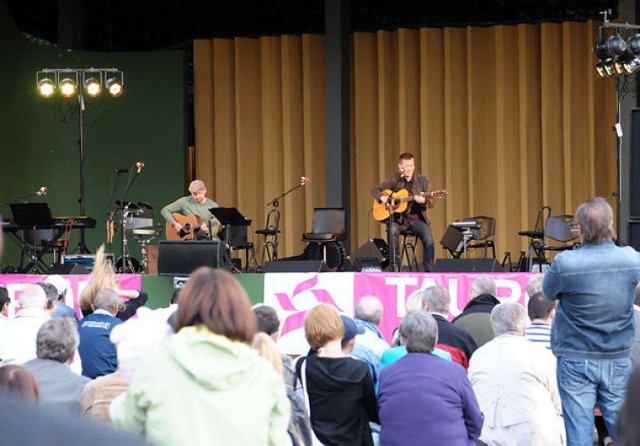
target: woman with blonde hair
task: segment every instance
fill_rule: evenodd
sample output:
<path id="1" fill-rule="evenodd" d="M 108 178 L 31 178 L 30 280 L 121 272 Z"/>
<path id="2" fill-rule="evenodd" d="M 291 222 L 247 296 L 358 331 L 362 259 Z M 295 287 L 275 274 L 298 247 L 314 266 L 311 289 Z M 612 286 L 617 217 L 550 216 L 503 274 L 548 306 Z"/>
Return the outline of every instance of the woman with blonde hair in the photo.
<path id="1" fill-rule="evenodd" d="M 296 366 L 297 374 L 308 397 L 311 424 L 317 438 L 324 444 L 357 446 L 374 444 L 368 422 L 379 422 L 374 388 L 367 363 L 350 357 L 343 350 L 341 344 L 345 333 L 343 321 L 335 308 L 326 304 L 319 304 L 306 315 L 304 323 L 306 337 L 312 349 L 312 354 L 299 360 Z"/>
<path id="2" fill-rule="evenodd" d="M 282 377 L 250 347 L 256 331 L 256 322 L 246 291 L 231 274 L 222 270 L 203 267 L 193 273 L 180 293 L 174 325 L 176 333 L 163 344 L 152 348 L 143 355 L 130 383 L 121 406 L 115 415 L 114 425 L 146 436 L 151 443 L 160 446 L 178 445 L 202 446 L 215 444 L 228 445 L 291 445 L 287 430 L 290 414 L 290 407 Z"/>
<path id="3" fill-rule="evenodd" d="M 104 245 L 101 245 L 97 252 L 94 267 L 88 282 L 80 294 L 79 303 L 83 316 L 93 313 L 93 299 L 97 292 L 102 289 L 109 288 L 115 290 L 118 295 L 124 299 L 128 299 L 126 302 L 122 301 L 116 317 L 124 321 L 135 315 L 138 308 L 144 306 L 148 299 L 148 295 L 144 292 L 139 290 L 127 290 L 121 289 L 116 277 L 112 264 L 106 260 L 104 253 Z"/>

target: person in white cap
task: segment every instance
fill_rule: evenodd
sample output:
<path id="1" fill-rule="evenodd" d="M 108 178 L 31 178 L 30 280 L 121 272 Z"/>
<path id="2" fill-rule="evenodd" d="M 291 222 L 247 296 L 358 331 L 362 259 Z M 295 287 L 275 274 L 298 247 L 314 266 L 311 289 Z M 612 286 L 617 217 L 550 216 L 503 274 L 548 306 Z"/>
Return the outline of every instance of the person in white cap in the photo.
<path id="1" fill-rule="evenodd" d="M 203 234 L 207 237 L 215 236 L 222 228 L 221 223 L 211 213 L 208 209 L 220 207 L 217 203 L 206 196 L 207 190 L 205 184 L 202 180 L 196 179 L 190 183 L 189 188 L 190 195 L 181 198 L 167 205 L 161 210 L 161 214 L 166 221 L 174 228 L 177 234 L 177 238 L 183 238 L 186 234 L 182 234 L 183 228 L 188 235 L 192 231 L 186 228 L 183 224 L 185 220 L 174 214 L 185 216 L 195 215 L 200 218 L 200 222 L 198 238 L 200 238 Z"/>
<path id="2" fill-rule="evenodd" d="M 78 316 L 74 309 L 66 303 L 68 297 L 70 297 L 69 301 L 73 304 L 73 297 L 70 286 L 70 282 L 62 276 L 57 274 L 48 276 L 44 281 L 44 283 L 48 283 L 54 286 L 58 293 L 58 299 L 55 310 L 52 316 L 56 318 L 63 316 L 69 316 L 78 321 Z"/>

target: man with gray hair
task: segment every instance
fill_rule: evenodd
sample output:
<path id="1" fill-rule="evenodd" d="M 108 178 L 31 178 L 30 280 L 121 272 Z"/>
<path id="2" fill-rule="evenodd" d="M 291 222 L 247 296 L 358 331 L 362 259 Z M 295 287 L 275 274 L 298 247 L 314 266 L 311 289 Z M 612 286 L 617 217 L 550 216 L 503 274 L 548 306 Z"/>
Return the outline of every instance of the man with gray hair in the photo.
<path id="1" fill-rule="evenodd" d="M 74 320 L 69 317 L 62 317 L 46 321 L 37 333 L 36 345 L 37 357 L 25 363 L 24 367 L 34 375 L 40 390 L 40 404 L 47 407 L 65 412 L 71 415 L 80 415 L 80 398 L 85 385 L 91 380 L 75 373 L 68 367 L 73 360 L 79 341 L 77 326 Z"/>
<path id="2" fill-rule="evenodd" d="M 468 293 L 468 301 L 461 314 L 453 319 L 453 324 L 468 331 L 475 341 L 479 348 L 494 337 L 490 321 L 490 314 L 493 308 L 501 302 L 496 298 L 497 288 L 495 280 L 491 277 L 487 275 L 481 275 L 472 280 Z"/>
<path id="3" fill-rule="evenodd" d="M 438 324 L 433 316 L 424 311 L 416 311 L 408 313 L 400 324 L 400 337 L 407 350 L 407 355 L 381 371 L 378 398 L 381 427 L 380 444 L 410 446 L 427 444 L 460 445 L 476 445 L 475 440 L 479 437 L 483 422 L 483 416 L 464 369 L 453 363 L 437 357 L 432 354 L 438 339 Z"/>
<path id="4" fill-rule="evenodd" d="M 180 214 L 184 216 L 195 215 L 201 219 L 201 224 L 199 228 L 200 233 L 206 236 L 215 236 L 222 228 L 221 222 L 214 217 L 208 209 L 220 207 L 216 202 L 206 197 L 207 190 L 205 184 L 202 180 L 196 179 L 190 183 L 188 190 L 190 195 L 181 198 L 163 207 L 161 214 L 166 221 L 171 224 L 178 234 L 183 229 L 183 225 L 177 221 L 173 214 Z"/>
<path id="5" fill-rule="evenodd" d="M 636 286 L 640 281 L 640 254 L 631 247 L 619 247 L 614 244 L 613 210 L 604 198 L 594 197 L 578 206 L 575 217 L 580 233 L 580 246 L 574 250 L 562 252 L 555 257 L 543 280 L 543 292 L 546 297 L 559 302 L 551 333 L 551 348 L 557 359 L 557 372 L 566 428 L 568 444 L 584 445 L 593 442 L 594 406 L 598 404 L 614 444 L 618 412 L 624 400 L 624 390 L 631 367 L 630 355 L 634 342 L 634 326 L 633 307 Z"/>
<path id="6" fill-rule="evenodd" d="M 528 320 L 524 308 L 517 303 L 506 302 L 495 306 L 490 315 L 491 323 L 496 337 L 477 350 L 471 360 L 468 375 L 481 408 L 485 416 L 485 421 L 480 439 L 488 444 L 504 444 L 524 446 L 564 445 L 564 426 L 556 378 L 555 360 L 551 352 L 540 345 L 527 341 L 524 336 Z"/>
<path id="7" fill-rule="evenodd" d="M 79 328 L 80 340 L 79 351 L 82 361 L 82 375 L 92 379 L 115 372 L 118 364 L 116 346 L 110 341 L 110 334 L 114 327 L 123 322 L 115 316 L 118 312 L 120 297 L 113 289 L 106 288 L 98 291 L 93 300 L 93 306 L 94 312 L 81 320 Z"/>
<path id="8" fill-rule="evenodd" d="M 383 312 L 383 306 L 379 299 L 373 296 L 364 296 L 356 303 L 355 310 L 355 324 L 365 332 L 356 336 L 356 342 L 355 349 L 351 352 L 351 356 L 361 359 L 368 363 L 374 384 L 377 384 L 380 367 L 380 362 L 383 352 L 390 348 L 377 326 L 381 320 Z"/>
<path id="9" fill-rule="evenodd" d="M 421 291 L 422 310 L 427 311 L 431 314 L 437 323 L 439 335 L 437 347 L 450 353 L 452 361 L 456 362 L 463 366 L 465 370 L 468 368 L 469 360 L 477 348 L 476 344 L 469 332 L 462 328 L 457 327 L 448 321 L 448 316 L 450 308 L 450 295 L 448 290 L 441 286 L 432 286 Z"/>
<path id="10" fill-rule="evenodd" d="M 17 364 L 21 364 L 31 359 L 36 358 L 36 337 L 39 329 L 50 317 L 45 311 L 47 303 L 47 298 L 44 289 L 37 285 L 30 285 L 19 292 L 19 302 L 21 309 L 16 315 L 16 317 L 8 322 L 2 332 L 0 338 L 0 358 L 2 361 L 2 365 L 10 363 Z"/>

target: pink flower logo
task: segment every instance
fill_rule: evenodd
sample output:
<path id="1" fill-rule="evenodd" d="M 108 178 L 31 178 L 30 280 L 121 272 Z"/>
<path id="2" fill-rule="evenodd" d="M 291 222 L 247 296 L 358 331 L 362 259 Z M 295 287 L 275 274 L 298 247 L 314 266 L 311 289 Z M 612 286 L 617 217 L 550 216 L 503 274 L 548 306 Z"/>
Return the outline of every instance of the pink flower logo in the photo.
<path id="1" fill-rule="evenodd" d="M 327 290 L 320 288 L 314 289 L 318 281 L 318 275 L 314 275 L 313 277 L 296 285 L 291 296 L 286 293 L 274 293 L 277 299 L 281 308 L 290 313 L 284 320 L 280 336 L 282 336 L 303 326 L 304 319 L 310 308 L 304 309 L 300 309 L 296 306 L 295 301 L 299 300 L 298 296 L 308 291 L 315 296 L 317 303 L 325 303 L 335 307 L 338 311 L 342 312 L 332 297 Z"/>

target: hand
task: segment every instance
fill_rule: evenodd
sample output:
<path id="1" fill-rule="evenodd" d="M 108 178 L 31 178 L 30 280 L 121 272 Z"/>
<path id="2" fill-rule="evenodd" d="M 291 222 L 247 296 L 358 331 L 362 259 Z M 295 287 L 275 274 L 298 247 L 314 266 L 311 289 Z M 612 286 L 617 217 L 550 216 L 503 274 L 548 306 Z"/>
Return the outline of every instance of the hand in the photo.
<path id="1" fill-rule="evenodd" d="M 176 221 L 173 225 L 173 226 L 176 231 L 176 232 L 180 232 L 183 228 L 183 225 L 177 222 Z"/>
<path id="2" fill-rule="evenodd" d="M 380 202 L 387 204 L 386 203 L 388 202 L 389 198 L 389 196 L 387 195 L 383 195 L 379 197 Z"/>
<path id="3" fill-rule="evenodd" d="M 426 197 L 423 195 L 416 195 L 415 197 L 414 195 L 414 200 L 416 203 L 423 204 L 426 202 Z"/>
<path id="4" fill-rule="evenodd" d="M 204 223 L 200 226 L 200 230 L 206 234 L 209 234 L 209 229 L 208 224 Z"/>

